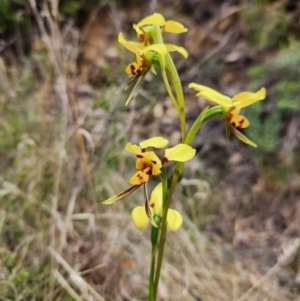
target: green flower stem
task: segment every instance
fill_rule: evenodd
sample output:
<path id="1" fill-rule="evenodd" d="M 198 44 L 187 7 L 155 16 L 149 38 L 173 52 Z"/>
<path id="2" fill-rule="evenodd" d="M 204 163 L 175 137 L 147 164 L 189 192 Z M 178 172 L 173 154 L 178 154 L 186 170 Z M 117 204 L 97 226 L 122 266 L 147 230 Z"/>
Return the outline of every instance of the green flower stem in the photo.
<path id="1" fill-rule="evenodd" d="M 166 69 L 171 79 L 177 98 L 179 109 L 178 113 L 180 118 L 182 135 L 182 141 L 183 143 L 186 137 L 186 130 L 185 109 L 185 105 L 183 92 L 181 82 L 175 65 L 169 53 L 167 53 L 165 62 L 166 64 Z"/>
<path id="2" fill-rule="evenodd" d="M 155 301 L 154 277 L 155 267 L 155 258 L 156 246 L 152 245 L 151 256 L 151 264 L 149 278 L 149 301 Z M 152 228 L 154 228 L 153 226 Z"/>
<path id="3" fill-rule="evenodd" d="M 180 175 L 183 167 L 183 163 L 177 161 L 174 173 L 172 179 L 169 191 L 166 199 L 161 223 L 161 227 L 160 231 L 161 231 L 159 244 L 159 248 L 157 261 L 155 275 L 154 281 L 154 285 L 155 299 L 156 297 L 158 284 L 159 282 L 161 268 L 162 264 L 164 250 L 165 240 L 166 242 L 167 224 L 167 214 L 171 199 L 173 194 Z"/>
<path id="4" fill-rule="evenodd" d="M 152 245 L 151 256 L 151 262 L 149 278 L 149 301 L 155 301 L 156 296 L 155 293 L 154 281 L 155 269 L 156 252 L 157 240 L 158 240 L 159 228 L 152 226 L 151 231 L 151 241 Z"/>
<path id="5" fill-rule="evenodd" d="M 167 228 L 167 214 L 170 203 L 180 175 L 183 168 L 183 163 L 177 161 L 176 165 L 169 191 L 166 197 L 164 193 L 164 204 L 163 208 L 164 208 L 161 224 L 161 230 L 157 263 L 156 267 L 154 283 L 154 287 L 155 299 L 156 297 L 158 284 L 159 282 L 160 274 L 162 263 L 166 238 Z M 217 115 L 221 115 L 223 112 L 222 106 L 214 106 L 216 107 L 208 108 L 204 109 L 192 126 L 187 136 L 184 141 L 184 143 L 190 145 L 192 142 L 196 134 L 200 128 L 202 124 Z"/>
<path id="6" fill-rule="evenodd" d="M 162 71 L 162 75 L 166 89 L 170 98 L 172 102 L 172 103 L 179 114 L 180 116 L 180 109 L 175 98 L 173 94 L 170 86 L 169 83 L 166 72 L 164 71 Z"/>
<path id="7" fill-rule="evenodd" d="M 223 108 L 220 106 L 215 106 L 210 108 L 208 107 L 204 109 L 195 121 L 189 131 L 185 140 L 184 139 L 184 143 L 190 145 L 192 142 L 196 134 L 199 130 L 203 123 L 204 123 L 217 115 L 222 115 L 223 113 Z"/>
<path id="8" fill-rule="evenodd" d="M 180 117 L 182 136 L 182 141 L 184 141 L 186 136 L 186 128 L 185 113 L 184 98 L 180 79 L 177 70 L 171 57 L 168 52 L 165 56 L 158 54 L 158 58 L 162 75 L 166 89 L 171 100 L 175 108 L 178 112 Z M 155 44 L 164 44 L 162 36 L 160 27 L 157 25 L 153 25 L 153 28 L 151 34 Z M 177 98 L 177 102 L 172 92 L 167 75 L 166 70 L 170 76 Z"/>

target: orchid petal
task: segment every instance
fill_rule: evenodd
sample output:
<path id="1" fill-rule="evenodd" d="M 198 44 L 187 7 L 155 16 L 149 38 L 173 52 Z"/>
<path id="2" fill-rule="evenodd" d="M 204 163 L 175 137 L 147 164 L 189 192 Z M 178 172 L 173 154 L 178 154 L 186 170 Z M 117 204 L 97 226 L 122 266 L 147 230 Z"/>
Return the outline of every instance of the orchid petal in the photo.
<path id="1" fill-rule="evenodd" d="M 160 160 L 157 156 L 153 151 L 149 151 L 142 153 L 140 156 L 143 158 L 148 160 L 152 167 L 152 175 L 157 175 L 161 173 L 160 168 L 161 170 L 162 165 Z"/>
<path id="2" fill-rule="evenodd" d="M 148 224 L 149 220 L 146 214 L 145 209 L 143 206 L 139 206 L 135 208 L 134 209 L 131 214 L 132 218 L 134 223 L 137 228 L 142 229 Z"/>
<path id="3" fill-rule="evenodd" d="M 140 185 L 134 185 L 118 194 L 102 202 L 102 204 L 111 204 L 115 202 L 119 201 L 123 199 L 129 195 L 137 189 Z"/>
<path id="4" fill-rule="evenodd" d="M 152 214 L 157 214 L 162 217 L 163 196 L 162 193 L 163 193 L 162 188 L 162 183 L 160 182 L 153 190 L 151 194 L 150 201 L 150 206 L 152 209 Z"/>
<path id="5" fill-rule="evenodd" d="M 233 97 L 233 105 L 239 107 L 243 108 L 253 104 L 254 103 L 258 101 L 263 100 L 266 96 L 266 90 L 264 87 L 255 93 L 247 92 L 243 92 L 238 94 Z"/>
<path id="6" fill-rule="evenodd" d="M 135 83 L 134 86 L 131 91 L 125 103 L 125 105 L 126 107 L 129 103 L 131 99 L 135 93 L 140 84 L 140 83 L 145 76 L 149 69 L 149 67 L 147 67 L 142 73 L 137 75 L 126 85 L 125 90 L 126 90 L 134 83 Z"/>
<path id="7" fill-rule="evenodd" d="M 207 100 L 210 101 L 214 102 L 220 105 L 224 108 L 228 108 L 225 110 L 228 110 L 232 105 L 232 103 L 231 98 L 220 93 L 211 91 L 205 91 L 197 93 L 197 96 L 201 96 Z"/>
<path id="8" fill-rule="evenodd" d="M 187 87 L 197 90 L 195 91 L 199 91 L 199 93 L 197 93 L 197 96 L 201 95 L 203 97 L 207 100 L 212 101 L 222 106 L 223 107 L 230 107 L 232 106 L 232 102 L 231 98 L 218 92 L 215 90 L 206 86 L 197 84 L 195 83 L 190 83 Z"/>
<path id="9" fill-rule="evenodd" d="M 176 21 L 170 20 L 169 20 L 165 22 L 163 30 L 165 32 L 175 33 L 175 34 L 179 33 L 183 33 L 188 31 L 189 30 L 180 23 Z"/>
<path id="10" fill-rule="evenodd" d="M 127 151 L 132 153 L 136 155 L 138 155 L 142 154 L 141 148 L 137 145 L 134 145 L 130 143 L 127 143 L 126 148 L 125 146 L 125 150 L 127 150 Z"/>
<path id="11" fill-rule="evenodd" d="M 154 44 L 147 46 L 143 48 L 139 51 L 139 55 L 142 55 L 147 53 L 148 52 L 153 51 L 162 55 L 166 55 L 168 52 L 168 51 L 165 44 Z"/>
<path id="12" fill-rule="evenodd" d="M 142 149 L 144 149 L 148 147 L 162 148 L 166 146 L 168 144 L 168 140 L 164 138 L 160 137 L 154 137 L 149 139 L 148 139 L 140 143 L 139 144 Z"/>
<path id="13" fill-rule="evenodd" d="M 242 115 L 235 115 L 231 113 L 227 115 L 227 118 L 232 125 L 236 128 L 247 128 L 250 124 L 249 120 L 244 116 Z"/>
<path id="14" fill-rule="evenodd" d="M 136 169 L 139 170 L 144 170 L 145 172 L 145 166 L 150 166 L 148 167 L 152 166 L 152 165 L 151 161 L 148 160 L 144 158 L 137 158 L 136 163 Z"/>
<path id="15" fill-rule="evenodd" d="M 172 209 L 168 209 L 167 218 L 167 223 L 170 229 L 170 230 L 175 231 L 179 228 L 181 227 L 183 220 L 181 214 L 177 211 Z"/>
<path id="16" fill-rule="evenodd" d="M 154 14 L 143 19 L 135 25 L 138 27 L 141 27 L 147 25 L 154 25 L 164 26 L 165 22 L 166 23 L 164 18 L 161 14 L 157 13 L 154 13 Z"/>
<path id="17" fill-rule="evenodd" d="M 188 53 L 186 49 L 183 47 L 178 46 L 173 44 L 165 44 L 166 47 L 169 53 L 170 52 L 176 51 L 178 52 L 184 56 L 184 58 L 187 58 L 188 57 Z"/>
<path id="18" fill-rule="evenodd" d="M 122 34 L 122 32 L 120 32 L 118 36 L 118 41 L 127 49 L 132 52 L 136 54 L 141 51 L 142 51 L 143 47 L 144 49 L 143 43 L 136 42 L 130 41 L 125 40 Z"/>
<path id="19" fill-rule="evenodd" d="M 229 124 L 230 128 L 230 131 L 239 139 L 243 142 L 254 147 L 257 147 L 257 144 L 256 144 L 236 129 L 236 128 Z"/>
<path id="20" fill-rule="evenodd" d="M 131 177 L 130 181 L 129 181 L 131 185 L 141 185 L 147 182 L 148 182 L 150 175 L 143 171 L 144 170 L 140 170 L 138 171 Z"/>
<path id="21" fill-rule="evenodd" d="M 185 144 L 180 144 L 168 149 L 167 148 L 165 152 L 165 156 L 169 161 L 173 160 L 174 161 L 185 162 L 190 160 L 195 156 L 196 152 L 197 151 L 190 146 Z"/>
<path id="22" fill-rule="evenodd" d="M 191 83 L 187 86 L 191 89 L 193 89 L 200 92 L 205 91 L 211 91 L 216 93 L 220 93 L 215 90 L 207 86 L 194 83 Z"/>

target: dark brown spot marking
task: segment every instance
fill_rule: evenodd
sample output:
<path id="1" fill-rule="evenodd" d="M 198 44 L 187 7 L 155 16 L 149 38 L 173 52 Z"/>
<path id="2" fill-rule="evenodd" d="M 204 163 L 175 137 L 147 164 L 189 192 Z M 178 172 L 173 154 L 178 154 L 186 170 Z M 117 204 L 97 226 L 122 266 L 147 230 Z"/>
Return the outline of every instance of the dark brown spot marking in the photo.
<path id="1" fill-rule="evenodd" d="M 152 169 L 148 169 L 150 170 L 145 173 L 150 176 L 152 175 Z"/>
<path id="2" fill-rule="evenodd" d="M 233 116 L 234 115 L 230 113 L 227 115 L 227 118 L 230 122 L 231 120 Z"/>
<path id="3" fill-rule="evenodd" d="M 241 119 L 243 120 L 239 121 L 239 124 L 238 122 L 237 128 L 242 128 L 243 122 L 244 124 L 245 119 Z"/>
<path id="4" fill-rule="evenodd" d="M 134 65 L 130 65 L 130 71 L 132 75 L 136 75 L 136 69 Z"/>

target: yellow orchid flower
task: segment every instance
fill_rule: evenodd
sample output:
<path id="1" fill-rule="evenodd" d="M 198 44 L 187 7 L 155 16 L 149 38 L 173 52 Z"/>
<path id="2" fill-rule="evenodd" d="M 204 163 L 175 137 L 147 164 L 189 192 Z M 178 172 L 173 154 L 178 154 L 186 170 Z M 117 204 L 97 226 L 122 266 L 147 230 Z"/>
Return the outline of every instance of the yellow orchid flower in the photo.
<path id="1" fill-rule="evenodd" d="M 151 194 L 149 205 L 151 215 L 150 220 L 153 220 L 155 215 L 162 217 L 163 209 L 163 198 L 162 183 L 159 183 L 154 189 Z M 149 218 L 146 211 L 144 206 L 137 206 L 132 212 L 132 218 L 136 227 L 142 229 L 148 224 Z M 169 227 L 172 231 L 176 231 L 182 224 L 183 220 L 181 214 L 177 211 L 172 209 L 168 209 L 167 218 L 167 223 Z"/>
<path id="2" fill-rule="evenodd" d="M 165 44 L 152 44 L 145 45 L 145 43 L 130 41 L 125 40 L 121 32 L 120 32 L 118 36 L 118 41 L 127 49 L 132 52 L 136 55 L 136 61 L 129 64 L 126 68 L 126 73 L 133 77 L 126 86 L 125 89 L 126 91 L 134 82 L 135 84 L 133 88 L 124 105 L 127 106 L 132 97 L 139 85 L 139 84 L 149 70 L 156 75 L 156 72 L 152 62 L 153 57 L 159 55 L 166 55 L 169 50 Z M 176 49 L 173 50 L 176 51 Z"/>
<path id="3" fill-rule="evenodd" d="M 136 61 L 129 64 L 126 68 L 126 73 L 133 77 L 126 86 L 125 89 L 126 91 L 133 83 L 134 85 L 129 96 L 124 105 L 127 106 L 142 80 L 149 70 L 156 75 L 155 69 L 153 65 L 153 61 L 159 61 L 162 69 L 164 70 L 165 66 L 162 59 L 167 53 L 176 51 L 181 54 L 186 58 L 188 57 L 188 53 L 185 48 L 172 44 L 162 43 L 164 42 L 156 43 L 154 41 L 154 36 L 151 35 L 151 29 L 155 24 L 160 26 L 162 32 L 182 33 L 188 30 L 181 23 L 171 20 L 165 21 L 164 17 L 160 14 L 155 14 L 145 18 L 137 24 L 133 26 L 135 29 L 140 40 L 140 42 L 129 41 L 125 40 L 121 31 L 118 36 L 118 40 L 123 46 L 136 55 Z"/>
<path id="4" fill-rule="evenodd" d="M 145 44 L 143 45 L 148 45 L 153 44 L 151 36 L 151 31 L 147 30 L 147 27 L 151 29 L 153 25 L 160 25 L 162 33 L 166 32 L 173 33 L 183 33 L 189 30 L 180 23 L 176 21 L 172 20 L 165 21 L 164 17 L 160 13 L 156 13 L 152 15 L 145 18 L 137 24 L 134 24 L 133 27 L 136 30 L 138 38 Z M 185 48 L 172 44 L 164 44 L 166 47 L 168 52 L 172 52 L 176 51 L 183 55 L 185 59 L 188 57 L 188 53 Z"/>
<path id="5" fill-rule="evenodd" d="M 139 146 L 128 143 L 124 149 L 136 155 L 137 159 L 136 164 L 136 168 L 138 171 L 134 174 L 130 180 L 130 184 L 135 185 L 141 185 L 147 182 L 152 175 L 156 176 L 162 172 L 160 170 L 163 165 L 170 161 L 186 162 L 191 159 L 195 156 L 195 149 L 185 144 L 179 144 L 171 148 L 165 150 L 165 154 L 164 158 L 160 161 L 156 154 L 152 151 L 145 151 L 146 147 L 163 148 L 169 141 L 161 137 L 154 137 L 144 141 L 139 144 Z"/>
<path id="6" fill-rule="evenodd" d="M 154 151 L 147 151 L 146 149 L 150 147 L 153 148 L 163 148 L 168 144 L 168 140 L 161 137 L 153 137 L 142 142 L 138 145 L 134 145 L 130 143 L 126 144 L 125 150 L 129 151 L 135 155 L 137 159 L 136 162 L 136 166 L 137 172 L 131 177 L 130 181 L 131 187 L 112 197 L 104 201 L 103 204 L 111 204 L 115 202 L 123 199 L 133 192 L 142 185 L 147 183 L 152 175 L 155 176 L 159 175 L 161 172 L 161 167 L 170 161 L 186 162 L 192 159 L 195 155 L 196 151 L 191 146 L 181 143 L 171 148 L 165 150 L 165 154 L 162 160 L 160 160 Z"/>
<path id="7" fill-rule="evenodd" d="M 188 30 L 184 25 L 176 21 L 172 20 L 170 20 L 166 21 L 162 15 L 158 13 L 154 13 L 154 14 L 147 17 L 143 19 L 139 22 L 138 23 L 133 25 L 133 28 L 137 31 L 138 37 L 143 39 L 144 38 L 140 36 L 144 34 L 144 31 L 140 29 L 146 27 L 144 26 L 158 25 L 163 28 L 162 29 L 163 34 L 164 32 L 175 33 L 175 34 L 187 32 Z"/>
<path id="8" fill-rule="evenodd" d="M 231 98 L 228 96 L 222 94 L 213 89 L 206 86 L 194 83 L 190 83 L 188 87 L 199 91 L 195 96 L 201 96 L 207 100 L 214 102 L 222 106 L 223 110 L 223 120 L 226 126 L 226 133 L 228 138 L 230 131 L 239 139 L 245 143 L 250 145 L 254 147 L 258 147 L 255 143 L 242 134 L 238 129 L 246 128 L 250 125 L 250 121 L 244 116 L 239 114 L 242 109 L 258 101 L 263 100 L 266 96 L 266 89 L 262 88 L 255 93 L 249 92 L 242 92 L 238 94 Z"/>

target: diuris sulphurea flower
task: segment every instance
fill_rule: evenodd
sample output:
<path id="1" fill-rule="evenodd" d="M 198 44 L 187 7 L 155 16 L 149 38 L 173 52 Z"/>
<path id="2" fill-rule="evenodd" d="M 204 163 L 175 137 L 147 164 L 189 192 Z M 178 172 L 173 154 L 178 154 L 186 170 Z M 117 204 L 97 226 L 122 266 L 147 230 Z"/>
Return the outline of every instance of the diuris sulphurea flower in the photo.
<path id="1" fill-rule="evenodd" d="M 151 194 L 149 205 L 151 217 L 150 219 L 154 219 L 154 216 L 160 217 L 158 218 L 161 219 L 163 211 L 163 196 L 162 183 L 159 183 L 154 189 Z M 149 221 L 149 218 L 145 210 L 144 206 L 137 206 L 132 212 L 132 218 L 136 227 L 141 229 L 145 228 Z M 176 231 L 182 224 L 182 218 L 181 214 L 177 211 L 173 209 L 168 209 L 167 218 L 167 223 L 169 227 L 172 231 Z"/>
<path id="2" fill-rule="evenodd" d="M 145 185 L 146 185 L 151 176 L 156 176 L 161 174 L 161 168 L 170 161 L 185 162 L 191 160 L 195 155 L 196 151 L 191 146 L 181 143 L 171 148 L 166 149 L 164 156 L 161 161 L 154 151 L 148 151 L 147 148 L 163 148 L 168 144 L 168 140 L 161 137 L 153 137 L 142 142 L 138 145 L 134 145 L 129 142 L 124 149 L 132 153 L 136 156 L 136 168 L 137 172 L 132 176 L 129 182 L 132 186 L 112 197 L 102 202 L 104 204 L 111 204 L 120 201 L 129 195 L 141 186 L 144 186 L 145 194 L 145 213 L 156 227 L 156 225 L 151 218 L 152 217 Z"/>
<path id="3" fill-rule="evenodd" d="M 222 107 L 223 111 L 222 119 L 225 124 L 226 128 L 226 135 L 228 139 L 231 132 L 239 139 L 245 143 L 257 148 L 257 145 L 240 132 L 238 129 L 243 129 L 249 127 L 250 121 L 244 116 L 239 114 L 242 109 L 258 101 L 265 99 L 266 95 L 266 89 L 262 88 L 255 93 L 249 92 L 242 92 L 232 97 L 227 96 L 220 93 L 213 89 L 206 86 L 194 83 L 190 83 L 188 87 L 199 91 L 195 96 L 201 96 L 207 100 L 214 102 L 218 104 Z"/>
<path id="4" fill-rule="evenodd" d="M 168 144 L 168 140 L 161 137 L 153 137 L 142 142 L 138 145 L 134 145 L 129 142 L 124 149 L 132 153 L 136 156 L 136 166 L 137 172 L 131 177 L 130 181 L 131 187 L 116 195 L 104 201 L 103 204 L 111 204 L 117 201 L 121 200 L 130 194 L 134 191 L 140 186 L 148 182 L 151 176 L 158 176 L 161 172 L 161 167 L 170 161 L 185 162 L 191 160 L 195 155 L 195 149 L 188 145 L 180 143 L 173 147 L 165 150 L 165 154 L 162 160 L 160 160 L 154 151 L 147 151 L 146 149 L 150 147 L 159 149 L 164 147 Z"/>
<path id="5" fill-rule="evenodd" d="M 154 25 L 158 25 L 162 33 L 166 32 L 178 34 L 179 33 L 183 33 L 188 31 L 188 29 L 178 22 L 173 20 L 166 21 L 162 15 L 158 13 L 154 13 L 154 14 L 147 17 L 142 20 L 136 24 L 133 25 L 133 28 L 136 30 L 138 38 L 145 44 L 143 45 L 148 45 L 153 44 L 152 31 Z M 164 43 L 169 53 L 170 52 L 176 51 L 181 54 L 186 58 L 189 56 L 185 48 L 172 44 Z"/>
<path id="6" fill-rule="evenodd" d="M 187 58 L 188 54 L 185 48 L 172 44 L 164 43 L 160 34 L 164 32 L 177 33 L 182 33 L 188 30 L 181 23 L 171 20 L 165 21 L 164 17 L 160 14 L 154 14 L 145 18 L 133 26 L 136 31 L 140 42 L 128 41 L 124 38 L 122 32 L 119 33 L 118 40 L 124 47 L 135 54 L 135 60 L 126 67 L 126 73 L 132 78 L 126 86 L 125 90 L 133 84 L 135 84 L 125 104 L 127 106 L 129 102 L 141 81 L 150 69 L 152 73 L 156 74 L 154 63 L 164 70 L 165 68 L 164 64 L 161 64 L 161 58 L 165 56 L 169 52 L 178 52 Z M 158 29 L 159 27 L 160 33 L 158 34 Z"/>

